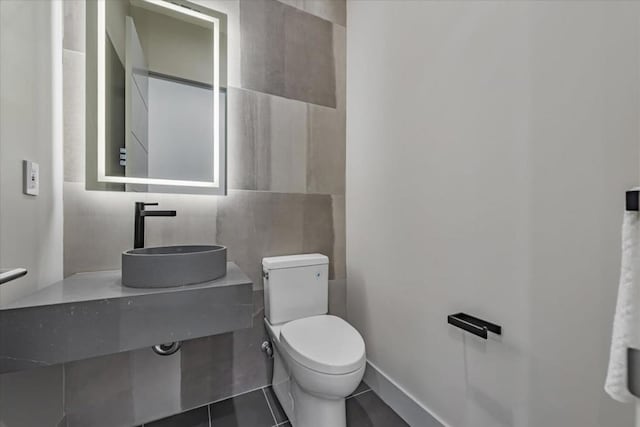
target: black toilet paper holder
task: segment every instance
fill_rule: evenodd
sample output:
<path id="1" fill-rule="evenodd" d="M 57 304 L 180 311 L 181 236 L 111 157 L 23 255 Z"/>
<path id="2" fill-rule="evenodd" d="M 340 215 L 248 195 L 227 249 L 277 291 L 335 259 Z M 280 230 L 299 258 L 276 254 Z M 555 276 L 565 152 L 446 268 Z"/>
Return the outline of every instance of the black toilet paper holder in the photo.
<path id="1" fill-rule="evenodd" d="M 484 339 L 488 338 L 488 331 L 498 335 L 502 335 L 502 327 L 498 325 L 473 316 L 461 312 L 454 314 L 448 316 L 448 323 L 480 337 Z"/>

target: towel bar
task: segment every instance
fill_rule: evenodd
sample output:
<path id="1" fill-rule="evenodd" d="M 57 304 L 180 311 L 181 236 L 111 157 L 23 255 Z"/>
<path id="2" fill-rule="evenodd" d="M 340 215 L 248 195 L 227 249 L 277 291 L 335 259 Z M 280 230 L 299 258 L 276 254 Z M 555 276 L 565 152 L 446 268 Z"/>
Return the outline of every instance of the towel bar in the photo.
<path id="1" fill-rule="evenodd" d="M 27 270 L 23 268 L 18 268 L 14 269 L 10 269 L 6 270 L 0 269 L 0 285 L 11 281 L 21 277 L 27 274 Z"/>
<path id="2" fill-rule="evenodd" d="M 639 211 L 640 209 L 640 190 L 628 190 L 630 191 L 626 191 L 626 210 L 629 211 Z"/>
<path id="3" fill-rule="evenodd" d="M 448 323 L 487 340 L 489 331 L 501 336 L 502 330 L 501 326 L 489 322 L 464 313 L 456 313 L 448 316 Z"/>

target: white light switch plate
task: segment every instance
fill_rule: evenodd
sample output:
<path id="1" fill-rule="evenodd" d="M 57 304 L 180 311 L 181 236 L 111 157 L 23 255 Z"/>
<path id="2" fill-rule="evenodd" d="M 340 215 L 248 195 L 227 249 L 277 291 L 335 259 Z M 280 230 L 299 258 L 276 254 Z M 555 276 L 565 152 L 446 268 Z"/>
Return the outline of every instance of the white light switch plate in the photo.
<path id="1" fill-rule="evenodd" d="M 23 162 L 23 193 L 27 195 L 37 196 L 39 193 L 39 167 L 38 163 L 33 162 L 25 160 Z"/>

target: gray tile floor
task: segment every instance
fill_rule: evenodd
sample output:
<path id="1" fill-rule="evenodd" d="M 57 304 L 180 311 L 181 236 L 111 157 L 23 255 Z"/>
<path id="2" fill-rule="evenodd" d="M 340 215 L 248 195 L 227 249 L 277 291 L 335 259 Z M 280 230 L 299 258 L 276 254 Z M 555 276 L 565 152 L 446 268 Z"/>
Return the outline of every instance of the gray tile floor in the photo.
<path id="1" fill-rule="evenodd" d="M 262 388 L 229 399 L 201 407 L 150 423 L 143 425 L 146 427 L 291 427 L 271 387 Z M 347 398 L 346 406 L 347 414 L 347 422 L 349 427 L 404 427 L 409 426 L 365 384 L 361 383 L 354 393 Z"/>

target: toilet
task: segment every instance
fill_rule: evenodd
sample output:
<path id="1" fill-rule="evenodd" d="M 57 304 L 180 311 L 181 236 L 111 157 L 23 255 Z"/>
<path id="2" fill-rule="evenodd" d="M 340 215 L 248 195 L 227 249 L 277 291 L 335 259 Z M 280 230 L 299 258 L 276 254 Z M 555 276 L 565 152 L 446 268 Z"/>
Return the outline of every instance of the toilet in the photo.
<path id="1" fill-rule="evenodd" d="M 328 257 L 319 253 L 264 258 L 262 262 L 264 283 L 265 323 L 274 351 L 273 388 L 293 427 L 346 427 L 345 398 L 353 392 L 363 378 L 366 361 L 364 340 L 355 328 L 340 318 L 328 314 Z"/>

